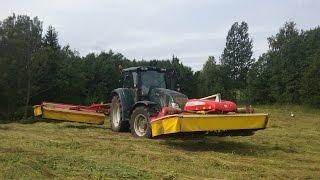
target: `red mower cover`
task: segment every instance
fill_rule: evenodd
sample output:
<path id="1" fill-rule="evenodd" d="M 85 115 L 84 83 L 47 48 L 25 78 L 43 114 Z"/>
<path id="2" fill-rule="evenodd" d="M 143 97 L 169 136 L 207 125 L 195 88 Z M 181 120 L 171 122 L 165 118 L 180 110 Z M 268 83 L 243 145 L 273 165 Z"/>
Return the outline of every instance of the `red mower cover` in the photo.
<path id="1" fill-rule="evenodd" d="M 201 111 L 205 111 L 215 113 L 219 113 L 219 112 L 223 113 L 232 112 L 236 112 L 237 110 L 237 106 L 234 102 L 221 100 L 222 101 L 217 101 L 213 99 L 189 99 L 184 108 L 184 111 L 190 112 Z"/>

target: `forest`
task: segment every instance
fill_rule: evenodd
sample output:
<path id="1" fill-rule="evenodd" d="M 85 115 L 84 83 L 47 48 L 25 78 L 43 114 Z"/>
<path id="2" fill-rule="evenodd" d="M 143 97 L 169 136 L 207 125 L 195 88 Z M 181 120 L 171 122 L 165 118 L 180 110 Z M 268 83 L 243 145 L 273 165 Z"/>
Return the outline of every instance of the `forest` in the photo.
<path id="1" fill-rule="evenodd" d="M 52 25 L 43 30 L 43 23 L 39 18 L 14 14 L 0 21 L 0 119 L 17 119 L 26 118 L 32 115 L 32 106 L 43 101 L 49 101 L 78 104 L 105 103 L 110 101 L 110 92 L 119 86 L 120 73 L 119 66 L 126 68 L 133 66 L 155 66 L 175 70 L 181 91 L 189 97 L 201 97 L 221 92 L 223 99 L 232 100 L 242 104 L 301 104 L 320 108 L 320 27 L 316 26 L 312 29 L 304 30 L 298 29 L 294 22 L 285 22 L 276 34 L 268 38 L 269 49 L 255 60 L 252 56 L 253 52 L 253 41 L 249 33 L 249 25 L 245 22 L 235 22 L 226 34 L 226 41 L 224 49 L 220 57 L 209 56 L 202 69 L 195 72 L 189 67 L 183 64 L 179 57 L 174 56 L 170 59 L 158 59 L 144 60 L 128 59 L 123 55 L 110 50 L 98 53 L 92 53 L 82 56 L 69 45 L 63 46 L 59 44 L 58 33 Z"/>

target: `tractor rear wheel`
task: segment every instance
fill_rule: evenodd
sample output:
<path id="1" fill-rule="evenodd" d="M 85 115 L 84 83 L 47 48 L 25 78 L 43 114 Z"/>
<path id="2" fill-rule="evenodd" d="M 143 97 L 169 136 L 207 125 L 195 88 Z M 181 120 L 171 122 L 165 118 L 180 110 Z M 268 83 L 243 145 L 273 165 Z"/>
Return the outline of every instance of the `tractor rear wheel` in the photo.
<path id="1" fill-rule="evenodd" d="M 150 112 L 151 112 L 148 107 L 142 106 L 138 106 L 140 107 L 135 108 L 131 116 L 130 126 L 131 132 L 134 137 L 140 137 L 151 138 L 152 136 L 150 120 Z"/>
<path id="2" fill-rule="evenodd" d="M 129 130 L 128 129 L 128 122 L 124 121 L 123 119 L 123 115 L 121 102 L 119 97 L 116 95 L 117 96 L 113 96 L 111 104 L 110 115 L 110 125 L 112 130 L 117 132 L 121 132 Z"/>

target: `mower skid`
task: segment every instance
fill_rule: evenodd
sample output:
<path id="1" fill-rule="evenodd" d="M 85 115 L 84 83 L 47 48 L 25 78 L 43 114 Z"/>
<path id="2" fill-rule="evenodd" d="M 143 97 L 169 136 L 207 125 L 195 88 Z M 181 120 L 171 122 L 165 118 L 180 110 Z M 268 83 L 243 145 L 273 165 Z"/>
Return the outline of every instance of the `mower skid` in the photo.
<path id="1" fill-rule="evenodd" d="M 266 129 L 268 122 L 268 114 L 260 113 L 254 114 L 237 114 L 215 115 L 209 115 L 187 114 L 182 114 L 165 116 L 151 121 L 152 135 L 154 137 L 159 135 L 183 132 L 189 132 L 204 131 L 213 132 L 239 130 L 253 130 Z"/>

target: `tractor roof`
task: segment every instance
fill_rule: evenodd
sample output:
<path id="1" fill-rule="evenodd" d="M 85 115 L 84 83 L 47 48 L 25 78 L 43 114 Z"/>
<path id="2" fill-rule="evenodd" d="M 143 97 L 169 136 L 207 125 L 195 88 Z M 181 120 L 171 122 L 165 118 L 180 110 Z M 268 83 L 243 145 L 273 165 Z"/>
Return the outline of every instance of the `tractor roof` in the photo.
<path id="1" fill-rule="evenodd" d="M 167 70 L 163 68 L 162 68 L 147 66 L 139 66 L 135 67 L 132 67 L 124 69 L 122 70 L 125 71 L 136 71 L 141 70 L 145 71 L 150 70 L 159 71 L 163 71 L 163 72 Z"/>

